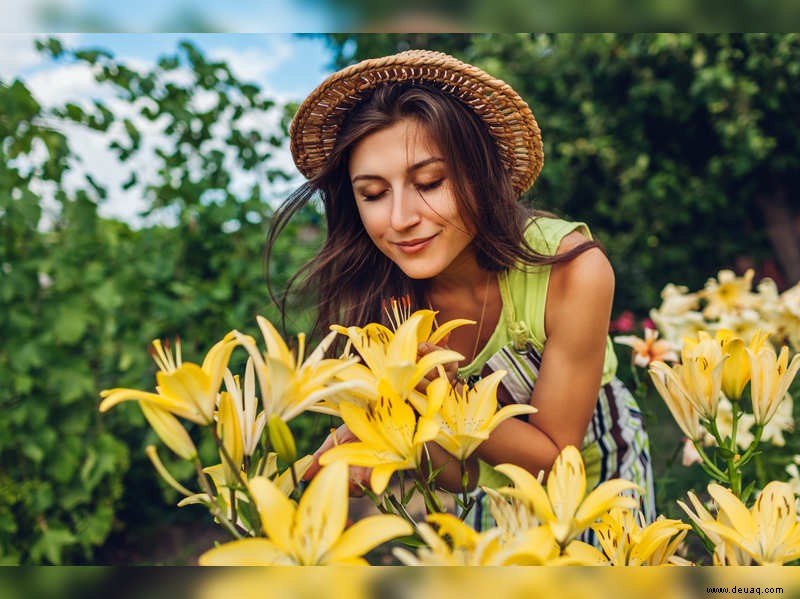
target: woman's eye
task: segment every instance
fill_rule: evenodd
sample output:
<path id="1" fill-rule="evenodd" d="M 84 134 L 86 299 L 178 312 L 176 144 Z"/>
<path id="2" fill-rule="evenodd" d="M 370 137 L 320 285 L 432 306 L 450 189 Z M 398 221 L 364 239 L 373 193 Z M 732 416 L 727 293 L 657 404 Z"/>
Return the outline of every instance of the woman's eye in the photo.
<path id="1" fill-rule="evenodd" d="M 429 191 L 437 188 L 444 182 L 444 178 L 437 180 L 427 183 L 423 183 L 425 184 L 420 183 L 416 184 L 417 189 L 421 191 Z"/>
<path id="2" fill-rule="evenodd" d="M 373 194 L 362 193 L 362 197 L 364 201 L 373 201 L 381 198 L 386 192 L 384 189 L 383 191 Z"/>

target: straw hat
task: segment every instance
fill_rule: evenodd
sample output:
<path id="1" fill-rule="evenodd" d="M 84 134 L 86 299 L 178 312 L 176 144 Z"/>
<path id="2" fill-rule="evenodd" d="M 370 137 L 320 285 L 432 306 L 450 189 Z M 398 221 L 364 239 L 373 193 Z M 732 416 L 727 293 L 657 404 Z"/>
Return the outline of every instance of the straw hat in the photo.
<path id="1" fill-rule="evenodd" d="M 345 68 L 330 76 L 308 96 L 296 113 L 290 128 L 292 156 L 299 171 L 309 179 L 318 173 L 332 152 L 340 128 L 348 112 L 362 100 L 368 92 L 383 84 L 395 82 L 424 82 L 433 84 L 460 100 L 475 112 L 485 123 L 489 132 L 496 142 L 503 164 L 510 174 L 515 192 L 520 195 L 531 186 L 542 167 L 543 157 L 541 134 L 537 123 L 528 105 L 509 85 L 477 68 L 444 53 L 424 50 L 410 50 L 395 55 L 363 61 Z"/>

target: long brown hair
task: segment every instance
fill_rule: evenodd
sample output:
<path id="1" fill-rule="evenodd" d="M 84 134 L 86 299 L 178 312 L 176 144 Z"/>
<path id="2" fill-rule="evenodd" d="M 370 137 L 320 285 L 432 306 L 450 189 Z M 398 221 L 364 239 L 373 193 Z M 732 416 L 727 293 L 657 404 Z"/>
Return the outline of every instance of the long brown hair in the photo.
<path id="1" fill-rule="evenodd" d="M 421 83 L 390 83 L 376 89 L 348 114 L 331 155 L 322 171 L 295 191 L 275 213 L 267 240 L 266 259 L 268 265 L 276 239 L 295 213 L 316 196 L 323 202 L 328 234 L 322 248 L 291 280 L 279 298 L 275 296 L 267 274 L 267 286 L 285 319 L 290 293 L 297 283 L 304 296 L 310 293 L 316 298 L 317 314 L 315 333 L 324 333 L 331 323 L 362 326 L 368 322 L 383 322 L 382 302 L 390 297 L 409 295 L 418 307 L 424 305 L 425 282 L 410 279 L 372 243 L 361 223 L 348 173 L 349 157 L 354 146 L 367 135 L 391 126 L 402 119 L 412 118 L 425 128 L 445 159 L 454 197 L 465 222 L 473 223 L 475 230 L 474 245 L 479 266 L 494 272 L 516 267 L 551 264 L 568 260 L 587 249 L 600 246 L 596 241 L 588 241 L 558 256 L 539 254 L 527 244 L 524 233 L 531 217 L 539 214 L 518 203 L 507 171 L 503 168 L 494 142 L 482 120 L 468 106 L 432 85 Z"/>

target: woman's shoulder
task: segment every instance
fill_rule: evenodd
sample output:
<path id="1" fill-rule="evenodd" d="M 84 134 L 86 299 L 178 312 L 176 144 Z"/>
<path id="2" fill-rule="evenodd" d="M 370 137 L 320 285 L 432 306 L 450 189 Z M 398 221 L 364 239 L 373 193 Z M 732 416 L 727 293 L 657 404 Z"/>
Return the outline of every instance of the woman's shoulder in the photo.
<path id="1" fill-rule="evenodd" d="M 566 303 L 569 298 L 578 301 L 584 301 L 588 298 L 597 298 L 610 299 L 613 295 L 615 283 L 615 277 L 611 263 L 603 250 L 598 247 L 591 247 L 577 254 L 572 258 L 554 265 L 550 276 L 549 295 L 556 298 L 556 304 Z M 558 255 L 568 253 L 591 239 L 577 229 L 568 233 L 562 238 L 557 250 Z"/>
<path id="2" fill-rule="evenodd" d="M 569 221 L 551 216 L 533 216 L 528 221 L 525 232 L 525 239 L 530 247 L 541 254 L 548 255 L 553 255 L 567 251 L 585 241 L 593 239 L 591 233 L 587 225 L 583 222 Z M 568 247 L 562 249 L 566 241 Z"/>

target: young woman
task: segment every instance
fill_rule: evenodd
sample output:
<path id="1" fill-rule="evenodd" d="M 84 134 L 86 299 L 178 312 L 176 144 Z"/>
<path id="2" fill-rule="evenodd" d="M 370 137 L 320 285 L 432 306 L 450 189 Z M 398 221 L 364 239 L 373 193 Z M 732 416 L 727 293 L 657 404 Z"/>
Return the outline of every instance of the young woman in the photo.
<path id="1" fill-rule="evenodd" d="M 611 478 L 629 478 L 645 490 L 640 503 L 647 520 L 655 516 L 647 438 L 636 402 L 615 376 L 617 362 L 607 334 L 614 288 L 614 275 L 608 260 L 584 223 L 568 222 L 526 209 L 516 200 L 532 185 L 544 162 L 539 128 L 528 106 L 509 86 L 477 68 L 440 53 L 416 50 L 354 64 L 330 77 L 305 100 L 291 125 L 293 160 L 309 181 L 280 209 L 269 237 L 268 249 L 294 213 L 316 195 L 323 201 L 328 232 L 324 246 L 301 274 L 318 297 L 318 329 L 325 332 L 332 322 L 356 325 L 383 320 L 382 300 L 409 294 L 417 306 L 436 309 L 439 323 L 456 318 L 474 319 L 476 326 L 461 326 L 450 334 L 447 346 L 466 357 L 458 366 L 458 381 L 469 383 L 499 368 L 509 371 L 497 392 L 500 403 L 532 403 L 539 412 L 503 422 L 476 452 L 484 464 L 514 463 L 535 474 L 548 471 L 562 448 L 571 444 L 582 449 L 589 487 Z M 459 469 L 443 450 L 432 447 L 432 460 L 445 466 L 441 476 L 446 486 L 460 489 Z M 344 426 L 337 433 L 337 443 L 355 440 Z M 480 504 L 474 516 L 477 527 L 489 516 Z M 365 468 L 352 468 L 351 478 L 367 480 Z M 491 469 L 482 468 L 482 482 L 490 482 Z M 317 454 L 334 444 L 329 436 Z M 436 348 L 422 345 L 420 354 Z"/>

